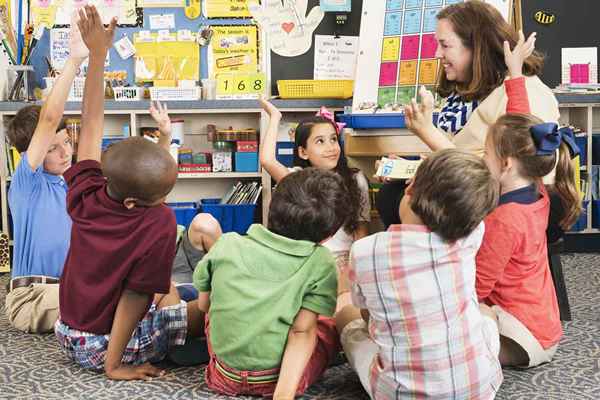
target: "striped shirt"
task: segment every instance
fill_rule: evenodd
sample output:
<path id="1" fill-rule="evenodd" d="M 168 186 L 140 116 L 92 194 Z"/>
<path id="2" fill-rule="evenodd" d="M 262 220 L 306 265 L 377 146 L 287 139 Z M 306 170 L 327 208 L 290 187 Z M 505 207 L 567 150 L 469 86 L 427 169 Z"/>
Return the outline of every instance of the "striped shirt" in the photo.
<path id="1" fill-rule="evenodd" d="M 355 306 L 368 310 L 371 316 L 368 326 L 370 336 L 380 348 L 371 365 L 370 380 L 371 391 L 374 399 L 426 398 L 431 399 L 492 399 L 502 381 L 502 372 L 497 358 L 484 336 L 483 320 L 479 310 L 475 288 L 475 256 L 483 239 L 484 227 L 482 222 L 471 235 L 452 244 L 445 243 L 440 237 L 421 225 L 393 225 L 386 231 L 359 240 L 352 246 L 350 276 L 353 282 L 352 296 Z"/>

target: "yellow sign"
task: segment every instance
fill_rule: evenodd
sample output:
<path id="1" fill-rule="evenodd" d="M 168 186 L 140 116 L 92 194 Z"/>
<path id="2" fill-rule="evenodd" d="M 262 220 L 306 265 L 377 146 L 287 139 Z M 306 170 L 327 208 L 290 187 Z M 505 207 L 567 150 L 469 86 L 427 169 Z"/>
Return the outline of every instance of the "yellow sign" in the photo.
<path id="1" fill-rule="evenodd" d="M 248 9 L 248 0 L 204 0 L 204 13 L 207 18 L 214 18 L 245 17 L 252 17 Z"/>
<path id="2" fill-rule="evenodd" d="M 419 71 L 419 84 L 424 84 L 428 85 L 435 84 L 436 80 L 436 76 L 438 68 L 438 64 L 437 60 L 422 60 L 420 64 Z"/>
<path id="3" fill-rule="evenodd" d="M 217 77 L 217 99 L 255 99 L 265 93 L 266 85 L 266 77 L 264 73 L 255 73 L 253 74 L 219 74 Z"/>
<path id="4" fill-rule="evenodd" d="M 400 64 L 400 69 L 398 79 L 398 83 L 401 85 L 413 85 L 416 83 L 417 69 L 417 60 L 413 61 L 402 61 Z"/>
<path id="5" fill-rule="evenodd" d="M 250 25 L 242 25 L 238 26 L 212 26 L 213 34 L 208 54 L 209 77 L 215 79 L 219 74 L 226 73 L 245 74 L 256 73 L 258 70 L 258 52 L 257 27 Z"/>
<path id="6" fill-rule="evenodd" d="M 544 11 L 539 11 L 534 14 L 534 18 L 538 23 L 546 25 L 552 24 L 555 20 L 556 19 L 555 15 L 552 14 Z"/>

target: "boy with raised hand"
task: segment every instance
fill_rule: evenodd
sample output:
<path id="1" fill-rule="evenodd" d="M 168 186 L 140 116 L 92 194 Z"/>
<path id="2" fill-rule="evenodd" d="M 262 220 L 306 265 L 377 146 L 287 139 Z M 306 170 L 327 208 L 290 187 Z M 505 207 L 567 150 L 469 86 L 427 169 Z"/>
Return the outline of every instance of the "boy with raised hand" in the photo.
<path id="1" fill-rule="evenodd" d="M 59 280 L 70 243 L 71 221 L 66 209 L 67 186 L 62 175 L 71 165 L 73 149 L 63 118 L 64 108 L 71 85 L 82 62 L 87 55 L 79 53 L 71 45 L 71 56 L 66 62 L 61 74 L 56 80 L 43 106 L 33 105 L 20 109 L 7 127 L 8 140 L 22 155 L 21 161 L 17 166 L 13 175 L 8 195 L 8 200 L 14 223 L 14 253 L 11 278 L 5 304 L 7 317 L 12 326 L 22 331 L 34 333 L 51 332 L 58 316 L 59 304 Z"/>
<path id="2" fill-rule="evenodd" d="M 162 375 L 163 371 L 149 364 L 164 359 L 170 346 L 184 343 L 187 334 L 201 333 L 203 316 L 196 306 L 182 302 L 170 282 L 171 269 L 175 252 L 176 225 L 173 212 L 162 203 L 176 181 L 177 169 L 175 162 L 164 148 L 142 138 L 130 138 L 112 146 L 101 156 L 104 111 L 103 68 L 107 50 L 111 46 L 116 20 L 105 30 L 95 7 L 86 5 L 79 13 L 78 27 L 91 54 L 84 92 L 80 141 L 78 150 L 79 162 L 64 175 L 69 187 L 67 209 L 73 221 L 71 244 L 60 283 L 60 316 L 54 331 L 66 355 L 85 368 L 104 370 L 110 379 L 122 380 L 145 379 Z"/>

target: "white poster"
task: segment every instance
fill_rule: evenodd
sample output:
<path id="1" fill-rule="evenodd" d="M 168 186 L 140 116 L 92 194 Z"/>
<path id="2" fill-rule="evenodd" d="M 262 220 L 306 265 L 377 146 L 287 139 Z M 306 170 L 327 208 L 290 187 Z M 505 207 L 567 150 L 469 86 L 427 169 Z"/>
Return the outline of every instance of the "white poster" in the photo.
<path id="1" fill-rule="evenodd" d="M 150 29 L 154 30 L 165 29 L 175 29 L 175 18 L 174 14 L 161 14 L 159 15 L 150 15 L 149 18 L 150 25 Z"/>
<path id="2" fill-rule="evenodd" d="M 255 0 L 249 6 L 249 10 L 253 17 L 261 28 L 267 32 L 268 42 L 272 51 L 281 56 L 288 57 L 292 57 L 304 54 L 309 50 L 312 44 L 313 33 L 324 17 L 324 13 L 319 6 L 313 7 L 307 16 L 308 0 L 264 0 L 262 6 Z"/>
<path id="3" fill-rule="evenodd" d="M 326 35 L 315 35 L 314 66 L 314 79 L 331 79 L 354 80 L 356 64 L 358 53 L 358 37 L 354 36 L 342 36 L 338 37 Z"/>

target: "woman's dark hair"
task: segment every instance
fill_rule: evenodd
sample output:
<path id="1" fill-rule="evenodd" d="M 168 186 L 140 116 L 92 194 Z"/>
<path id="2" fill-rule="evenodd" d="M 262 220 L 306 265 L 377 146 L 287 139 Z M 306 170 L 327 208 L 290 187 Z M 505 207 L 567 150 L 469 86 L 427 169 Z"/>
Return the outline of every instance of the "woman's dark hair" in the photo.
<path id="1" fill-rule="evenodd" d="M 348 218 L 343 225 L 344 229 L 348 234 L 352 234 L 358 227 L 361 210 L 362 206 L 363 208 L 361 191 L 354 174 L 361 173 L 359 169 L 349 167 L 342 145 L 340 155 L 337 165 L 333 171 L 338 173 L 342 177 L 347 190 L 347 200 L 344 204 L 349 210 Z M 306 149 L 309 138 L 312 132 L 313 127 L 320 124 L 330 124 L 337 132 L 337 127 L 335 123 L 323 117 L 315 116 L 301 122 L 295 130 L 294 161 L 294 166 L 305 168 L 312 166 L 309 160 L 302 159 L 299 155 L 298 147 L 302 147 Z"/>
<path id="2" fill-rule="evenodd" d="M 503 42 L 507 40 L 512 49 L 518 41 L 518 34 L 504 19 L 498 10 L 493 6 L 478 0 L 473 0 L 447 6 L 438 13 L 437 20 L 446 19 L 452 26 L 454 31 L 462 41 L 463 46 L 471 50 L 473 58 L 469 77 L 466 82 L 459 83 L 447 80 L 442 65 L 440 64 L 438 84 L 436 89 L 438 94 L 445 97 L 455 92 L 467 101 L 485 99 L 491 92 L 502 84 L 507 74 L 507 68 L 504 58 Z M 523 74 L 527 76 L 540 75 L 543 65 L 543 56 L 535 50 L 534 53 L 526 59 L 523 65 Z"/>

